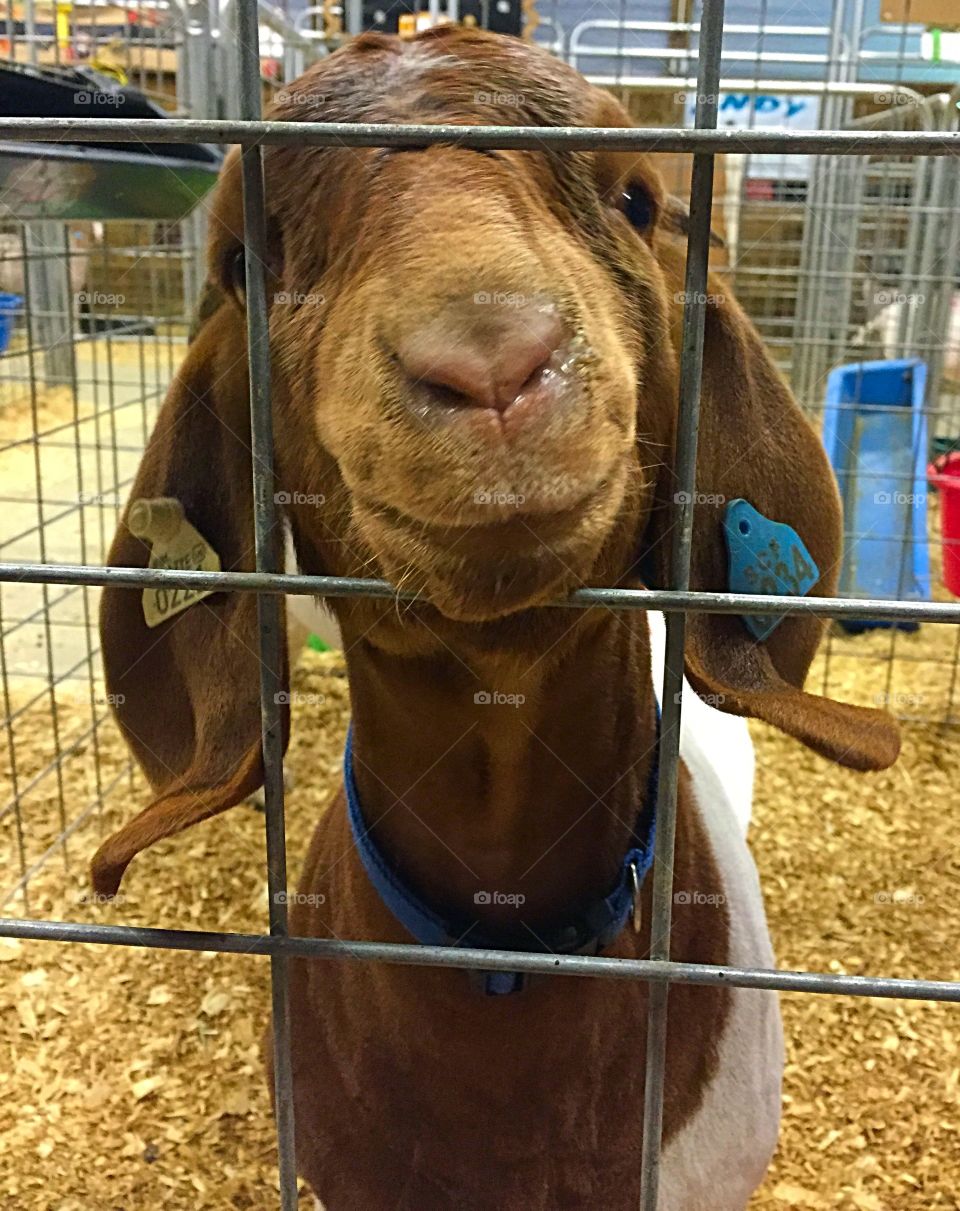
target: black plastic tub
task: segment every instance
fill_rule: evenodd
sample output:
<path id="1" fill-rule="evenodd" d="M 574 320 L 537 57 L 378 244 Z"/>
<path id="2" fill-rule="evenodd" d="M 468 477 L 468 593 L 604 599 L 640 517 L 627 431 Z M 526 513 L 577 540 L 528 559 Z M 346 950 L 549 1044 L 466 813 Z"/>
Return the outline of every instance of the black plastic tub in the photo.
<path id="1" fill-rule="evenodd" d="M 219 149 L 206 144 L 142 144 L 12 143 L 0 141 L 0 190 L 7 208 L 21 220 L 128 219 L 174 220 L 185 216 L 214 184 L 223 159 Z M 9 117 L 107 117 L 119 119 L 165 118 L 170 116 L 137 90 L 121 85 L 88 69 L 43 69 L 7 64 L 0 66 L 0 114 Z"/>

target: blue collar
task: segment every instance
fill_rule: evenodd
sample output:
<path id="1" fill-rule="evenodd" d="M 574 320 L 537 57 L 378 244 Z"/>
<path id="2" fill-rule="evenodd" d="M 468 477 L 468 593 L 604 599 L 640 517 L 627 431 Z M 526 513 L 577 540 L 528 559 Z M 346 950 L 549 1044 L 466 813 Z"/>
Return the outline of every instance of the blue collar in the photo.
<path id="1" fill-rule="evenodd" d="M 537 945 L 518 945 L 481 929 L 478 921 L 441 916 L 404 883 L 374 842 L 363 816 L 353 768 L 351 724 L 344 751 L 344 781 L 351 832 L 360 860 L 373 886 L 398 922 L 421 944 L 483 949 L 520 949 L 562 954 L 597 954 L 612 943 L 632 917 L 639 929 L 639 896 L 642 883 L 653 862 L 657 794 L 660 712 L 657 708 L 656 742 L 645 799 L 634 832 L 632 845 L 624 857 L 618 881 L 606 897 L 588 907 L 579 918 L 545 931 L 538 929 Z M 486 995 L 502 995 L 522 990 L 527 980 L 522 972 L 478 972 Z"/>

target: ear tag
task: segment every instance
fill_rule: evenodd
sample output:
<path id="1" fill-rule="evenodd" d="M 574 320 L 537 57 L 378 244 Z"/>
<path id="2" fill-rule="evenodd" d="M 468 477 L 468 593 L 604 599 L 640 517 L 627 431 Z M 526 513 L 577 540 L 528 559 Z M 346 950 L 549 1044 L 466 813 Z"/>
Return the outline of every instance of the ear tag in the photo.
<path id="1" fill-rule="evenodd" d="M 141 498 L 131 504 L 127 519 L 128 529 L 137 537 L 151 544 L 150 568 L 214 571 L 221 570 L 220 558 L 210 545 L 186 519 L 182 504 L 175 498 Z M 142 595 L 142 607 L 146 625 L 152 629 L 211 594 L 214 590 L 203 590 L 162 585 L 145 588 Z"/>
<path id="2" fill-rule="evenodd" d="M 769 520 L 744 499 L 738 497 L 727 504 L 722 523 L 728 552 L 728 591 L 738 593 L 804 596 L 819 581 L 819 570 L 801 538 L 790 525 Z M 780 615 L 742 616 L 743 623 L 759 641 L 766 640 L 783 619 Z"/>

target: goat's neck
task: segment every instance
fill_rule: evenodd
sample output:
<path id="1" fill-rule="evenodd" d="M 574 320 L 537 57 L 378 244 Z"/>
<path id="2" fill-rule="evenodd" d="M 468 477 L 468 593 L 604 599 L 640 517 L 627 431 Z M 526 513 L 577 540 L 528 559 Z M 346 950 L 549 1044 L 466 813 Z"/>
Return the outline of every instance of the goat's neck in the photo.
<path id="1" fill-rule="evenodd" d="M 608 614 L 573 621 L 550 610 L 552 617 L 528 652 L 481 651 L 440 641 L 415 655 L 394 653 L 346 634 L 354 718 L 354 768 L 365 817 L 375 839 L 412 887 L 437 906 L 496 924 L 516 921 L 517 910 L 508 904 L 474 908 L 483 892 L 524 897 L 522 920 L 548 923 L 610 892 L 646 794 L 656 728 L 646 618 Z"/>

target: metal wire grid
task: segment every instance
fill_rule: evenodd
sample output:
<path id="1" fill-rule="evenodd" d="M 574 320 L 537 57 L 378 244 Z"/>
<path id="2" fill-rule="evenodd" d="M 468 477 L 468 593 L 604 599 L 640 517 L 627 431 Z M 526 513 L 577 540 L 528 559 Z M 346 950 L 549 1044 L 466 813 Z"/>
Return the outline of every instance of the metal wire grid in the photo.
<path id="1" fill-rule="evenodd" d="M 960 448 L 960 332 L 953 317 L 960 302 L 960 177 L 947 162 L 893 156 L 876 156 L 823 164 L 815 159 L 800 261 L 800 279 L 791 376 L 795 394 L 812 413 L 847 412 L 855 424 L 858 403 L 824 402 L 824 385 L 833 367 L 873 359 L 921 359 L 929 374 L 920 417 L 906 435 L 900 470 L 884 472 L 895 499 L 879 504 L 882 509 L 904 504 L 899 535 L 888 547 L 898 596 L 911 589 L 918 544 L 938 544 L 945 554 L 960 541 L 938 533 L 941 520 L 925 482 L 918 485 L 915 468 L 926 460 L 928 443 Z M 875 699 L 906 717 L 926 718 L 927 684 L 935 680 L 945 693 L 942 723 L 958 722 L 958 645 L 954 645 L 949 667 L 936 669 L 930 659 L 912 652 L 899 628 L 893 627 L 883 641 L 857 653 L 857 659 L 874 663 Z M 956 130 L 960 124 L 960 88 L 925 98 L 898 82 L 881 94 L 891 106 L 848 122 L 851 129 Z M 852 646 L 831 632 L 824 649 L 824 686 L 829 686 L 834 655 Z M 847 544 L 864 550 L 883 538 L 858 528 L 844 534 Z M 916 663 L 915 681 L 907 692 L 897 686 L 898 665 Z M 912 511 L 919 509 L 925 518 L 929 507 L 931 533 L 918 536 L 912 528 Z M 857 471 L 837 468 L 842 490 L 857 491 Z M 889 407 L 889 423 L 905 420 L 903 408 Z M 860 367 L 855 397 L 859 399 L 865 371 Z"/>
<path id="2" fill-rule="evenodd" d="M 1 557 L 101 559 L 184 341 L 183 298 L 196 290 L 192 272 L 200 249 L 190 225 L 37 221 L 21 222 L 7 204 L 0 204 L 0 283 L 25 299 L 24 319 L 0 365 L 0 408 L 29 415 L 31 433 L 5 432 L 0 448 L 4 478 L 0 499 L 7 522 L 0 546 Z M 132 765 L 107 778 L 101 768 L 101 731 L 110 714 L 100 686 L 95 602 L 88 587 L 10 588 L 0 603 L 0 680 L 4 705 L 9 794 L 0 803 L 0 826 L 12 832 L 16 866 L 3 890 L 2 905 L 19 896 L 29 913 L 31 877 L 56 853 L 69 870 L 71 837 L 120 788 L 131 785 Z M 90 66 L 111 74 L 122 73 L 133 86 L 178 117 L 190 111 L 177 91 L 176 64 L 182 53 L 184 29 L 175 9 L 138 0 L 127 9 L 124 26 L 106 25 L 96 5 L 89 5 L 66 39 L 55 24 L 50 32 L 41 23 L 53 15 L 27 0 L 20 21 L 9 0 L 3 13 L 9 60 L 36 68 Z M 23 820 L 24 803 L 45 803 L 58 828 L 31 850 Z M 67 807 L 66 765 L 89 751 L 92 779 L 80 804 Z M 47 725 L 38 760 L 25 760 L 15 730 L 42 721 Z M 65 724 L 59 694 L 64 686 L 83 696 L 84 710 Z M 32 686 L 14 697 L 12 684 Z"/>
<path id="3" fill-rule="evenodd" d="M 747 242 L 738 240 L 732 248 L 727 271 L 736 283 L 736 289 L 774 353 L 783 356 L 808 345 L 821 354 L 827 338 L 814 328 L 808 335 L 792 330 L 797 290 L 816 274 L 816 264 L 795 268 L 800 239 L 772 239 L 769 211 L 781 205 L 747 196 L 750 155 L 735 153 L 725 158 L 726 162 L 741 161 L 741 183 L 736 189 L 737 205 L 742 208 L 745 224 L 755 220 L 762 235 Z M 176 50 L 183 56 L 177 80 L 178 98 L 176 113 L 216 113 L 220 107 L 236 112 L 238 72 L 235 61 L 237 46 L 235 10 L 229 5 L 222 15 L 205 6 L 191 7 L 189 25 L 179 10 L 160 4 L 148 10 L 162 16 L 155 28 L 164 30 L 162 42 L 152 41 L 149 60 L 144 56 L 142 40 L 133 47 L 139 52 L 137 82 L 159 97 L 171 91 L 160 66 L 169 67 L 169 62 L 159 58 Z M 47 670 L 47 680 L 55 684 L 74 679 L 86 669 L 88 676 L 93 674 L 97 645 L 95 633 L 87 630 L 87 661 L 70 644 L 81 637 L 77 619 L 68 615 L 73 605 L 69 597 L 62 603 L 54 602 L 53 615 L 45 615 L 39 603 L 24 612 L 14 603 L 13 616 L 6 619 L 16 644 L 48 628 L 48 638 L 55 646 L 61 671 Z M 755 23 L 726 23 L 725 34 L 732 31 L 741 49 L 736 52 L 735 67 L 744 71 L 752 67 L 756 76 L 732 81 L 738 87 L 753 91 L 774 86 L 762 77 L 770 53 L 775 61 L 783 58 L 778 50 L 768 52 L 768 44 L 786 30 L 776 22 L 775 6 L 763 2 Z M 834 81 L 786 81 L 792 91 L 804 94 L 828 90 L 831 103 L 835 108 L 851 96 L 875 96 L 874 86 L 833 80 L 840 72 L 832 57 L 836 48 L 823 42 L 827 27 L 801 26 L 810 44 L 818 47 L 817 53 L 805 56 L 804 71 L 821 71 Z M 671 49 L 670 65 L 680 78 L 635 77 L 630 71 L 631 61 L 620 62 L 617 79 L 623 81 L 621 90 L 628 98 L 640 92 L 644 100 L 657 102 L 664 91 L 676 93 L 677 83 L 689 88 L 688 74 L 696 58 L 688 42 L 700 27 L 693 21 L 671 25 L 671 39 L 683 32 L 689 45 Z M 292 31 L 275 10 L 261 3 L 259 9 L 260 27 L 268 29 L 269 49 L 262 48 L 264 54 L 274 54 L 283 61 L 281 73 L 265 75 L 261 69 L 261 83 L 265 93 L 300 70 L 313 48 Z M 119 381 L 109 349 L 85 387 L 96 392 L 101 378 L 107 405 L 97 411 L 102 433 L 97 437 L 97 446 L 112 443 L 122 459 L 133 452 L 133 442 L 129 451 L 112 431 L 123 418 L 122 412 L 132 415 L 132 400 L 115 403 L 128 387 L 135 390 L 135 384 Z M 896 699 L 891 691 L 897 673 L 916 663 L 915 674 L 930 674 L 931 663 L 900 645 L 895 631 L 885 653 L 869 654 L 860 647 L 854 656 L 884 666 L 885 698 L 902 714 L 909 714 L 903 703 L 910 702 L 913 716 L 930 717 L 931 709 L 912 709 L 924 696 L 913 691 Z M 199 206 L 181 228 L 184 308 L 197 296 L 199 250 L 204 240 L 203 209 Z M 39 316 L 34 326 L 47 350 L 43 360 L 51 362 L 50 347 L 58 348 L 69 364 L 69 322 L 63 322 L 67 307 L 58 302 L 55 307 L 31 299 L 31 311 Z M 58 743 L 46 768 L 48 778 L 57 778 L 58 812 L 64 817 L 61 764 L 61 747 Z M 106 499 L 112 492 L 98 489 L 99 507 L 90 528 L 100 534 L 102 546 L 105 516 L 108 530 L 111 520 Z M 149 383 L 141 369 L 141 393 L 152 414 L 159 395 L 159 373 L 154 373 Z M 24 857 L 18 836 L 20 876 L 10 892 L 25 891 L 26 879 L 40 864 Z M 955 651 L 944 719 L 951 720 L 957 685 L 957 655 Z M 659 23 L 638 20 L 629 25 L 634 37 L 643 37 Z M 805 233 L 801 219 L 809 207 L 800 199 L 788 208 Z M 890 94 L 900 105 L 908 98 L 918 99 L 911 90 L 896 86 Z M 137 277 L 154 280 L 154 266 L 139 260 Z M 826 647 L 825 688 L 830 688 L 832 642 Z M 748 31 L 757 38 L 752 56 L 741 48 Z M 149 252 L 146 230 L 137 242 L 136 255 Z M 819 406 L 815 390 L 801 395 L 811 409 Z M 115 224 L 107 224 L 103 247 L 113 244 Z M 5 806 L 8 813 L 19 809 L 24 799 L 17 795 Z M 62 528 L 70 522 L 58 511 L 48 520 Z M 836 0 L 834 16 L 840 22 L 845 7 L 843 0 Z M 836 225 L 832 212 L 823 215 L 826 230 Z M 681 177 L 677 182 L 677 193 L 685 193 L 688 185 Z M 52 451 L 54 436 L 44 434 L 43 444 Z M 164 359 L 167 378 L 173 367 L 170 357 Z M 26 785 L 32 790 L 42 790 L 33 777 Z M 623 14 L 639 11 L 640 6 L 623 7 Z M 17 671 L 16 646 L 9 663 Z M 221 54 L 212 56 L 213 44 L 219 42 Z M 666 56 L 664 51 L 649 50 L 649 56 Z M 75 748 L 70 744 L 63 755 L 71 758 Z M 824 173 L 838 161 L 827 158 Z M 832 356 L 840 353 L 835 340 L 830 350 Z M 36 53 L 28 37 L 25 50 Z M 56 723 L 51 719 L 51 732 L 57 732 Z M 935 673 L 942 680 L 942 666 Z M 91 512 L 91 502 L 86 500 L 87 511 Z M 849 534 L 849 541 L 862 536 Z M 34 594 L 34 602 L 39 601 L 39 591 Z M 14 742 L 8 734 L 8 749 Z M 65 445 L 69 434 L 62 432 Z M 793 272 L 792 281 L 783 279 Z M 81 551 L 81 560 L 90 558 Z M 40 500 L 42 491 L 33 494 Z M 590 67 L 584 59 L 580 66 Z M 114 408 L 122 409 L 115 417 Z"/>
<path id="4" fill-rule="evenodd" d="M 925 455 L 923 425 L 941 445 L 960 444 L 960 182 L 947 163 L 902 156 L 837 157 L 728 154 L 715 188 L 715 210 L 728 247 L 720 266 L 808 413 L 821 424 L 828 411 L 858 407 L 826 403 L 825 386 L 833 367 L 872 358 L 921 358 L 930 371 L 921 420 L 911 438 L 913 464 Z M 956 130 L 960 94 L 949 68 L 932 66 L 920 56 L 920 29 L 917 25 L 876 25 L 876 12 L 861 0 L 824 0 L 803 24 L 777 0 L 735 0 L 727 6 L 720 121 L 755 126 L 764 107 L 803 111 L 827 129 Z M 643 125 L 676 120 L 693 95 L 698 31 L 697 6 L 682 10 L 651 0 L 623 0 L 599 19 L 568 0 L 541 0 L 534 36 L 620 98 Z M 830 636 L 823 650 L 823 691 L 836 687 L 851 659 L 861 663 L 876 700 L 906 719 L 958 722 L 960 637 L 949 654 L 906 642 L 895 627 L 884 643 Z M 844 537 L 849 549 L 864 552 L 886 542 L 897 597 L 907 591 L 914 561 L 958 542 L 941 534 L 937 497 L 905 470 L 893 491 L 929 518 L 930 534 L 912 531 L 908 508 L 896 542 L 849 520 Z M 841 485 L 856 492 L 853 474 L 839 467 Z M 676 192 L 685 195 L 687 180 L 677 171 Z"/>
<path id="5" fill-rule="evenodd" d="M 302 126 L 295 130 L 259 122 L 261 96 L 256 4 L 247 0 L 237 10 L 240 56 L 240 124 L 175 121 L 149 127 L 151 141 L 216 140 L 243 143 L 244 236 L 247 247 L 247 311 L 255 503 L 256 573 L 195 573 L 15 562 L 0 567 L 0 579 L 12 583 L 67 586 L 164 584 L 259 592 L 262 735 L 266 776 L 266 844 L 270 910 L 269 935 L 259 936 L 8 919 L 0 922 L 2 936 L 270 955 L 276 1055 L 276 1098 L 282 1211 L 293 1211 L 297 1202 L 289 1041 L 288 964 L 290 955 L 644 980 L 650 985 L 644 1133 L 642 1210 L 656 1211 L 659 1181 L 668 987 L 675 982 L 960 1002 L 960 982 L 894 979 L 708 967 L 670 962 L 671 877 L 675 821 L 685 617 L 688 611 L 782 614 L 802 607 L 832 617 L 847 615 L 960 623 L 960 604 L 822 599 L 814 605 L 792 599 L 689 592 L 689 580 L 705 294 L 715 153 L 727 151 L 869 155 L 957 156 L 960 138 L 951 132 L 858 132 L 800 135 L 710 133 L 716 123 L 724 0 L 706 0 L 701 35 L 695 130 L 676 132 L 360 126 Z M 279 616 L 281 592 L 395 597 L 392 587 L 379 582 L 280 575 L 276 535 L 265 283 L 262 273 L 265 234 L 261 142 L 385 146 L 457 141 L 471 146 L 588 148 L 600 146 L 694 151 L 677 453 L 678 493 L 673 555 L 674 581 L 669 592 L 584 589 L 560 605 L 575 609 L 602 602 L 615 608 L 665 609 L 667 620 L 660 769 L 660 810 L 654 878 L 653 957 L 633 962 L 591 957 L 461 951 L 404 944 L 338 942 L 289 937 L 286 914 L 286 865 L 281 743 L 277 697 L 281 664 Z M 0 122 L 3 137 L 57 139 L 68 129 L 92 141 L 117 138 L 117 124 L 23 120 Z M 125 137 L 143 135 L 143 123 L 125 123 Z"/>
<path id="6" fill-rule="evenodd" d="M 829 411 L 857 406 L 826 404 L 826 381 L 833 367 L 870 358 L 921 358 L 930 370 L 921 416 L 932 437 L 960 445 L 960 180 L 947 163 L 902 156 L 837 157 L 732 153 L 724 157 L 713 194 L 718 229 L 727 242 L 717 272 L 725 276 L 812 419 L 822 424 Z M 726 7 L 720 122 L 756 127 L 765 108 L 802 110 L 825 129 L 956 130 L 960 95 L 950 68 L 932 66 L 920 56 L 920 25 L 876 25 L 877 13 L 863 0 L 826 0 L 801 14 L 777 0 L 732 0 Z M 700 6 L 621 0 L 598 17 L 571 0 L 539 0 L 533 37 L 618 96 L 642 126 L 678 122 L 694 94 Z M 821 653 L 823 691 L 845 690 L 844 675 L 856 661 L 875 700 L 905 719 L 955 724 L 960 720 L 960 633 L 949 652 L 905 638 L 898 627 L 867 639 L 830 633 Z M 941 532 L 938 497 L 905 471 L 893 492 L 911 497 L 909 509 L 890 501 L 904 516 L 897 540 L 879 537 L 851 518 L 843 535 L 849 550 L 885 550 L 891 561 L 894 595 L 904 595 L 915 560 L 958 543 Z M 685 196 L 690 180 L 681 165 L 672 164 L 674 192 Z M 910 508 L 929 516 L 929 534 L 919 535 L 910 527 Z M 909 441 L 914 462 L 924 453 L 920 425 Z M 856 493 L 854 475 L 840 466 L 841 484 Z M 936 564 L 931 579 L 938 592 Z"/>
<path id="7" fill-rule="evenodd" d="M 4 513 L 0 558 L 95 563 L 103 557 L 164 394 L 181 357 L 204 276 L 205 210 L 199 205 L 182 222 L 21 220 L 16 211 L 0 198 L 0 289 L 25 298 L 10 348 L 0 358 L 0 505 Z M 8 772 L 0 807 L 0 824 L 13 859 L 0 893 L 0 908 L 19 898 L 30 912 L 31 880 L 55 854 L 70 873 L 73 835 L 120 793 L 136 793 L 139 783 L 132 762 L 109 778 L 101 770 L 102 728 L 110 722 L 101 682 L 96 591 L 88 586 L 18 585 L 0 591 L 0 689 L 5 716 L 2 749 Z M 95 2 L 75 13 L 68 42 L 42 24 L 43 6 L 25 0 L 21 16 L 0 0 L 0 32 L 7 36 L 9 60 L 35 67 L 93 66 L 98 71 L 122 70 L 130 83 L 176 117 L 238 111 L 226 92 L 229 80 L 236 93 L 236 34 L 234 8 L 140 1 L 126 9 L 126 26 L 106 25 Z M 276 54 L 260 74 L 265 97 L 303 71 L 315 54 L 277 10 L 260 4 L 260 20 L 273 41 L 263 54 Z M 55 833 L 24 828 L 25 815 L 55 823 Z M 83 792 L 70 794 L 71 774 L 88 765 Z"/>
<path id="8" fill-rule="evenodd" d="M 13 438 L 1 446 L 5 483 L 0 491 L 7 532 L 0 541 L 1 557 L 40 559 L 77 558 L 87 563 L 102 558 L 186 335 L 182 320 L 149 305 L 159 297 L 157 259 L 179 258 L 182 249 L 158 244 L 156 258 L 137 252 L 124 257 L 145 291 L 134 315 L 120 317 L 106 294 L 95 288 L 72 292 L 63 276 L 47 282 L 47 307 L 34 306 L 34 282 L 48 269 L 61 276 L 65 264 L 81 259 L 87 272 L 101 261 L 103 282 L 117 249 L 106 238 L 92 256 L 42 242 L 52 228 L 62 241 L 67 234 L 63 224 L 24 224 L 19 235 L 26 322 L 22 338 L 0 365 L 0 401 L 28 414 L 32 434 Z M 100 687 L 95 602 L 88 587 L 9 587 L 0 606 L 0 671 L 6 719 L 5 744 L 10 771 L 10 795 L 0 803 L 0 822 L 16 830 L 17 871 L 5 891 L 5 903 L 20 893 L 28 904 L 30 878 L 55 851 L 68 860 L 68 839 L 127 777 L 105 781 L 100 775 L 100 731 L 110 715 Z M 29 855 L 22 827 L 22 805 L 32 797 L 47 794 L 52 783 L 59 832 L 37 855 Z M 64 786 L 64 764 L 86 745 L 92 750 L 93 785 L 89 801 L 68 811 Z M 49 732 L 40 769 L 21 770 L 14 729 L 28 718 L 46 717 Z M 85 694 L 87 711 L 79 729 L 63 730 L 58 690 L 66 685 Z M 24 697 L 12 693 L 12 683 L 35 685 Z M 74 337 L 83 320 L 88 325 L 84 340 Z M 79 315 L 78 304 L 88 298 L 92 305 Z"/>

